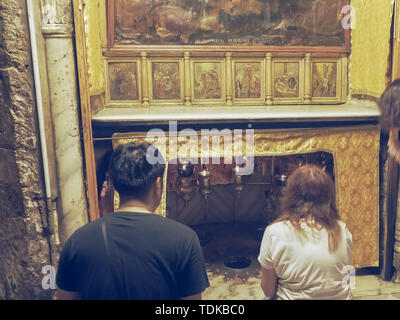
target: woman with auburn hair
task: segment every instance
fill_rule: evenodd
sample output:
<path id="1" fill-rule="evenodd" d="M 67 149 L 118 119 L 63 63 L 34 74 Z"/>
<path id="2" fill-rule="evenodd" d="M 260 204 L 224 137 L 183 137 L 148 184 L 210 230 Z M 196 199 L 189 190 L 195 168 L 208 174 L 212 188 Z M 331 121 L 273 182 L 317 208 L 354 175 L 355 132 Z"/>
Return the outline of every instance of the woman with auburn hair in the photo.
<path id="1" fill-rule="evenodd" d="M 289 178 L 281 200 L 281 216 L 265 229 L 258 259 L 262 267 L 261 286 L 267 299 L 281 299 L 285 300 L 304 299 L 351 299 L 352 295 L 348 281 L 352 252 L 352 237 L 345 224 L 340 218 L 336 207 L 334 183 L 329 175 L 317 166 L 306 165 L 296 169 Z"/>

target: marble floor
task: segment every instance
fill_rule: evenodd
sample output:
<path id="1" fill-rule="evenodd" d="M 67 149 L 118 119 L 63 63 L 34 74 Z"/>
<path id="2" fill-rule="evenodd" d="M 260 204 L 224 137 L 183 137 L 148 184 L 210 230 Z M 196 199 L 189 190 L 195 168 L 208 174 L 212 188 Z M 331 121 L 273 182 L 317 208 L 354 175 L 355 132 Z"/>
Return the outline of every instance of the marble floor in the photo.
<path id="1" fill-rule="evenodd" d="M 223 276 L 220 276 L 211 280 L 211 287 L 207 289 L 203 295 L 203 299 L 208 300 L 259 300 L 263 298 L 263 294 L 260 285 L 260 280 L 255 277 L 250 278 L 245 282 L 238 278 L 230 281 L 224 281 Z M 375 275 L 365 275 L 361 276 L 356 276 L 356 282 L 355 289 L 352 290 L 354 300 L 400 300 L 400 284 L 384 281 Z"/>
<path id="2" fill-rule="evenodd" d="M 354 299 L 359 300 L 400 300 L 400 283 L 395 283 L 391 281 L 383 281 L 379 276 L 373 275 L 366 275 L 364 276 L 357 276 L 355 288 L 353 292 Z"/>

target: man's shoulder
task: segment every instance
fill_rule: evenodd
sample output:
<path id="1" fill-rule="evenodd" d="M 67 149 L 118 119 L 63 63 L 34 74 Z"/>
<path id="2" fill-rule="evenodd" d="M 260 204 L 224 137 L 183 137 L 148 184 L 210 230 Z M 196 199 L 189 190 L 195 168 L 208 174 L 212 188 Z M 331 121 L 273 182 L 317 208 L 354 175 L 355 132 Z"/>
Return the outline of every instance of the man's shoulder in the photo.
<path id="1" fill-rule="evenodd" d="M 160 226 L 169 232 L 173 232 L 177 235 L 185 236 L 191 238 L 196 234 L 194 230 L 188 226 L 178 221 L 171 219 L 167 217 L 158 216 L 154 216 L 156 217 L 152 217 L 160 224 Z"/>
<path id="2" fill-rule="evenodd" d="M 100 226 L 103 220 L 103 218 L 101 218 L 94 221 L 92 221 L 82 226 L 81 226 L 74 231 L 69 238 L 69 241 L 73 241 L 74 242 L 79 241 L 83 238 L 90 236 L 93 236 L 99 229 L 100 231 Z"/>

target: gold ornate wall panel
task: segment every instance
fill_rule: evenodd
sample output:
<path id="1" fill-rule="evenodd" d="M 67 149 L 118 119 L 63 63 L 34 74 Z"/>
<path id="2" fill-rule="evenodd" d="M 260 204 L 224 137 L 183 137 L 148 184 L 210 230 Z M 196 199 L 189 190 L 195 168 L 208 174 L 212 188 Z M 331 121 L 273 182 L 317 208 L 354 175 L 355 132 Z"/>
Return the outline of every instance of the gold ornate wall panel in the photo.
<path id="1" fill-rule="evenodd" d="M 254 156 L 277 156 L 325 151 L 333 154 L 334 160 L 337 203 L 340 215 L 347 225 L 353 236 L 353 265 L 359 267 L 378 266 L 379 262 L 379 154 L 380 132 L 378 126 L 357 126 L 351 127 L 312 129 L 280 130 L 264 130 L 256 131 L 254 135 Z M 121 134 L 117 133 L 113 135 L 113 144 L 114 148 L 123 143 L 140 139 L 144 139 L 156 145 L 164 155 L 167 162 L 190 149 L 195 151 L 197 157 L 211 157 L 224 156 L 223 139 L 220 140 L 220 148 L 213 148 L 203 152 L 204 140 L 193 138 L 188 139 L 187 133 L 170 133 L 172 136 L 164 135 L 152 136 L 142 132 Z M 235 142 L 241 147 L 232 151 L 232 155 L 248 155 L 249 148 L 248 131 Z M 166 175 L 165 173 L 164 186 L 164 192 L 161 205 L 157 210 L 157 214 L 166 215 Z M 195 132 L 191 132 L 191 137 L 197 137 Z M 209 146 L 213 137 L 210 137 Z"/>
<path id="2" fill-rule="evenodd" d="M 347 94 L 347 55 L 295 54 L 271 53 L 250 55 L 233 53 L 197 55 L 192 53 L 158 55 L 142 52 L 128 57 L 109 57 L 105 59 L 106 80 L 106 107 L 113 107 L 154 106 L 172 104 L 180 106 L 244 105 L 303 104 L 337 104 L 346 102 Z M 135 69 L 127 68 L 128 64 L 135 65 Z"/>
<path id="3" fill-rule="evenodd" d="M 355 27 L 351 32 L 351 52 L 349 62 L 349 85 L 352 94 L 369 95 L 379 97 L 386 87 L 386 74 L 388 70 L 388 61 L 390 49 L 390 32 L 393 10 L 393 0 L 351 0 L 350 4 L 354 9 Z M 101 60 L 102 50 L 106 44 L 104 39 L 107 35 L 105 28 L 107 24 L 106 9 L 107 1 L 91 0 L 85 2 L 84 10 L 87 47 L 89 54 L 87 58 L 89 70 L 90 95 L 98 94 L 103 91 L 107 81 L 104 68 L 104 57 Z M 301 98 L 298 103 L 293 96 L 293 79 L 291 88 L 285 88 L 280 92 L 288 92 L 284 99 L 278 94 L 272 103 L 272 93 L 268 91 L 273 85 L 273 77 L 266 77 L 266 104 L 291 104 L 302 103 Z M 189 104 L 187 99 L 183 104 L 188 105 L 209 104 L 210 100 L 196 99 L 191 99 Z M 115 58 L 121 56 L 121 52 L 104 49 L 103 56 Z M 136 105 L 131 99 L 129 103 L 121 104 L 120 101 L 108 100 L 107 106 L 123 105 L 127 106 Z M 231 101 L 228 94 L 230 83 L 225 86 L 227 96 L 224 102 L 229 106 Z M 140 46 L 136 46 L 135 50 L 127 49 L 123 52 L 123 57 L 127 58 L 126 51 L 135 52 L 140 52 Z M 181 52 L 186 48 L 179 46 L 171 51 Z M 304 103 L 308 103 L 308 97 L 309 93 L 305 92 Z M 225 47 L 225 52 L 230 52 L 229 47 Z M 346 97 L 348 92 L 343 92 L 342 96 Z M 343 81 L 347 81 L 347 77 L 343 77 Z M 345 89 L 348 84 L 342 84 Z M 128 24 L 133 22 L 127 19 Z M 151 52 L 146 50 L 142 48 L 144 52 Z M 266 69 L 268 75 L 268 64 Z M 290 46 L 287 52 L 291 51 Z M 318 2 L 323 5 L 323 1 Z M 312 53 L 313 51 L 303 51 Z M 284 101 L 287 97 L 289 101 Z"/>

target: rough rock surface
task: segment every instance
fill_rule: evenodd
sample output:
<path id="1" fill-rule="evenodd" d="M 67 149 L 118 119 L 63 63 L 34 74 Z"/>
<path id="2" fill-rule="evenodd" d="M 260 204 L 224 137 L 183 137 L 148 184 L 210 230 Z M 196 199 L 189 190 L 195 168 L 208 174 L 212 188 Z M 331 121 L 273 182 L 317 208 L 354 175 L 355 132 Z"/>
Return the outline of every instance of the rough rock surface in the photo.
<path id="1" fill-rule="evenodd" d="M 48 239 L 43 231 L 46 224 L 46 205 L 44 189 L 42 181 L 41 163 L 35 104 L 34 90 L 29 42 L 29 35 L 26 6 L 24 0 L 2 0 L 0 6 L 0 258 L 0 299 L 47 299 L 52 298 L 54 291 L 42 289 L 42 268 L 46 265 L 51 265 L 51 260 Z"/>

